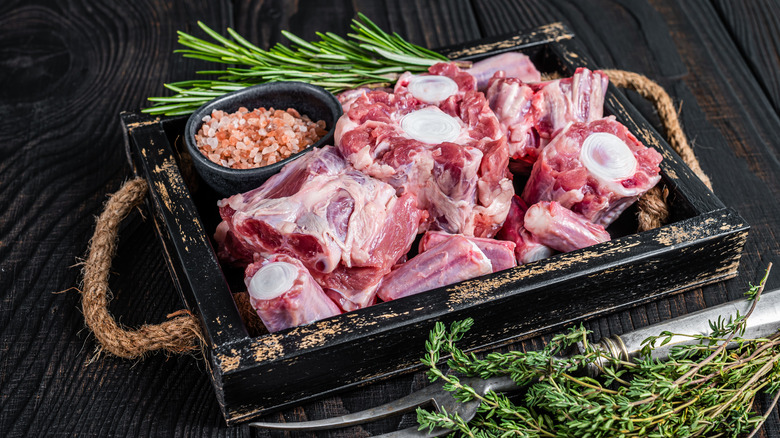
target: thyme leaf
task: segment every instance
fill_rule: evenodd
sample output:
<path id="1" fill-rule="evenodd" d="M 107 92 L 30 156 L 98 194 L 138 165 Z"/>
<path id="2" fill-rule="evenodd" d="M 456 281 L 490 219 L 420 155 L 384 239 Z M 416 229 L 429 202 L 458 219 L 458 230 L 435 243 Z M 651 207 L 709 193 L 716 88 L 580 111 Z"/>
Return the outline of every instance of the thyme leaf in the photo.
<path id="1" fill-rule="evenodd" d="M 443 427 L 453 431 L 453 435 L 481 437 L 647 437 L 754 436 L 780 398 L 780 333 L 764 339 L 743 339 L 745 324 L 759 300 L 772 265 L 758 284 L 750 287 L 745 296 L 754 303 L 746 314 L 710 322 L 712 333 L 708 335 L 690 335 L 698 344 L 676 346 L 666 360 L 651 359 L 648 353 L 658 344 L 662 345 L 678 333 L 665 332 L 645 341 L 644 356 L 631 362 L 625 362 L 589 344 L 585 327 L 576 327 L 556 336 L 540 351 L 491 353 L 482 358 L 459 349 L 457 344 L 475 322 L 470 319 L 455 322 L 448 329 L 439 322 L 430 333 L 422 363 L 427 366 L 430 381 L 443 381 L 443 386 L 461 401 L 478 399 L 481 403 L 475 418 L 467 422 L 452 413 L 418 410 L 417 417 L 421 430 Z M 471 377 L 511 376 L 520 388 L 519 396 L 511 398 L 492 392 L 482 396 L 459 379 L 460 375 Z M 754 398 L 761 393 L 773 394 L 771 405 L 764 415 L 752 411 Z M 588 377 L 579 372 L 590 364 L 601 364 L 602 374 L 597 378 Z M 558 356 L 576 345 L 580 353 L 564 357 Z M 448 372 L 438 367 L 445 356 Z M 727 352 L 726 345 L 730 342 L 737 347 Z"/>

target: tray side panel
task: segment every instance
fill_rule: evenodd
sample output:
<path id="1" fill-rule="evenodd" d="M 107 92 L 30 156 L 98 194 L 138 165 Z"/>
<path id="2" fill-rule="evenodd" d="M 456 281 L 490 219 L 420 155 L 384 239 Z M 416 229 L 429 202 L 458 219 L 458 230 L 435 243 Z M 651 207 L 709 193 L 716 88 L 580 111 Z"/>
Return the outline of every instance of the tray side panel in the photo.
<path id="1" fill-rule="evenodd" d="M 155 213 L 155 220 L 168 261 L 172 266 L 178 288 L 188 309 L 202 318 L 204 331 L 210 346 L 221 345 L 248 337 L 231 294 L 189 192 L 180 175 L 173 152 L 158 118 L 132 121 L 126 119 L 128 131 L 133 140 L 129 146 L 133 148 L 132 156 L 140 158 L 141 164 L 135 168 L 149 183 L 149 199 Z"/>
<path id="2" fill-rule="evenodd" d="M 417 368 L 428 332 L 436 321 L 450 322 L 468 317 L 476 319 L 475 329 L 461 342 L 465 348 L 482 349 L 562 328 L 566 325 L 735 275 L 738 267 L 740 253 L 747 236 L 747 225 L 731 210 L 725 209 L 667 227 L 621 239 L 617 244 L 577 251 L 466 282 L 353 312 L 349 318 L 333 318 L 257 340 L 222 356 L 238 366 L 223 375 L 228 421 L 235 423 L 306 400 Z"/>

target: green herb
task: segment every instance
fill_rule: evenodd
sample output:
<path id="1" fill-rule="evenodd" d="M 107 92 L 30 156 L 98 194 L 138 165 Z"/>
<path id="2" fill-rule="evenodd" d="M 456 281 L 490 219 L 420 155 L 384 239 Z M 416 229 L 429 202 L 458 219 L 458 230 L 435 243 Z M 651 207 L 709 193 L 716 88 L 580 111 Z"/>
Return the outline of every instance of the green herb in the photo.
<path id="1" fill-rule="evenodd" d="M 218 75 L 218 80 L 194 80 L 163 85 L 176 94 L 168 97 L 149 97 L 155 105 L 142 111 L 152 114 L 178 115 L 191 113 L 201 105 L 225 93 L 261 83 L 280 81 L 301 81 L 321 86 L 334 93 L 363 86 L 374 87 L 384 87 L 392 85 L 400 74 L 406 71 L 421 72 L 437 62 L 448 61 L 443 55 L 409 43 L 395 33 L 387 34 L 360 12 L 351 27 L 355 33 L 348 35 L 349 40 L 332 33 L 317 33 L 320 41 L 308 42 L 285 30 L 281 33 L 292 42 L 292 48 L 279 44 L 266 51 L 252 44 L 232 29 L 227 29 L 230 38 L 224 37 L 201 22 L 197 24 L 215 42 L 210 42 L 179 31 L 179 44 L 188 48 L 175 51 L 187 58 L 198 59 L 229 66 L 223 69 L 197 72 L 201 74 Z"/>
<path id="2" fill-rule="evenodd" d="M 431 381 L 442 380 L 445 388 L 461 401 L 479 399 L 481 403 L 477 416 L 468 423 L 456 415 L 418 409 L 417 415 L 421 430 L 443 427 L 453 430 L 453 435 L 476 437 L 644 437 L 737 436 L 749 432 L 754 435 L 776 404 L 780 393 L 780 338 L 777 334 L 768 339 L 742 339 L 744 326 L 758 300 L 769 273 L 769 268 L 758 286 L 752 286 L 745 296 L 754 301 L 748 314 L 710 323 L 714 332 L 709 335 L 684 335 L 699 340 L 697 344 L 674 348 L 666 361 L 647 358 L 630 362 L 622 361 L 593 346 L 587 339 L 588 331 L 582 326 L 556 336 L 541 351 L 498 353 L 491 353 L 482 358 L 464 352 L 455 345 L 474 323 L 470 319 L 452 324 L 448 331 L 440 322 L 433 329 L 426 345 L 427 353 L 422 362 L 429 367 L 428 375 Z M 491 392 L 483 397 L 459 381 L 458 375 L 486 378 L 508 374 L 522 389 L 517 398 Z M 766 415 L 759 415 L 751 410 L 754 399 L 760 392 L 776 394 Z M 645 355 L 658 343 L 662 345 L 678 334 L 666 332 L 645 341 Z M 597 361 L 604 364 L 600 378 L 583 377 L 582 370 Z M 446 362 L 451 372 L 446 373 L 437 366 L 441 356 L 452 355 Z M 564 358 L 558 356 L 572 350 L 581 352 Z M 737 348 L 726 350 L 727 342 L 734 342 Z"/>

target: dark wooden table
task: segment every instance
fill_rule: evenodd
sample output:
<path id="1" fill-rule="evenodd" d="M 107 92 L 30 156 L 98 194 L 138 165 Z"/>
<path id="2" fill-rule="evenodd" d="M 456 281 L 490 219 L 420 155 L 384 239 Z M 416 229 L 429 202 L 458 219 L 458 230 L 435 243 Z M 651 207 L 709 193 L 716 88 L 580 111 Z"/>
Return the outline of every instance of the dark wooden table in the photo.
<path id="1" fill-rule="evenodd" d="M 0 5 L 0 149 L 3 153 L 0 162 L 0 436 L 271 436 L 269 432 L 225 425 L 203 363 L 198 357 L 156 354 L 135 362 L 97 354 L 95 340 L 85 327 L 80 308 L 80 263 L 103 203 L 131 174 L 124 152 L 118 113 L 147 106 L 146 97 L 164 94 L 162 83 L 193 78 L 193 72 L 207 65 L 175 56 L 177 30 L 195 32 L 197 19 L 216 29 L 231 27 L 265 48 L 281 40 L 280 30 L 285 29 L 312 40 L 317 30 L 345 34 L 357 9 L 365 13 L 385 29 L 397 32 L 415 43 L 436 48 L 559 21 L 565 22 L 588 47 L 592 58 L 603 68 L 618 68 L 642 73 L 661 83 L 675 98 L 687 133 L 718 197 L 752 226 L 737 278 L 585 322 L 599 336 L 619 333 L 740 297 L 750 281 L 756 282 L 769 262 L 780 263 L 780 52 L 780 2 L 769 0 L 549 0 L 323 1 L 202 0 L 184 1 L 140 0 L 132 2 L 95 1 L 7 0 Z M 181 306 L 164 262 L 151 221 L 138 214 L 123 223 L 119 253 L 113 266 L 111 311 L 127 326 L 159 322 Z M 402 376 L 269 416 L 272 421 L 314 419 L 352 412 L 396 398 L 426 385 L 423 374 Z M 368 436 L 412 425 L 415 419 L 409 415 L 327 434 L 323 436 Z M 780 437 L 780 419 L 775 408 L 760 436 Z M 652 109 L 637 96 L 634 103 L 657 125 Z M 514 348 L 538 348 L 543 337 L 520 342 Z M 754 408 L 764 411 L 770 399 L 762 396 Z M 780 287 L 780 273 L 769 279 L 769 287 Z"/>

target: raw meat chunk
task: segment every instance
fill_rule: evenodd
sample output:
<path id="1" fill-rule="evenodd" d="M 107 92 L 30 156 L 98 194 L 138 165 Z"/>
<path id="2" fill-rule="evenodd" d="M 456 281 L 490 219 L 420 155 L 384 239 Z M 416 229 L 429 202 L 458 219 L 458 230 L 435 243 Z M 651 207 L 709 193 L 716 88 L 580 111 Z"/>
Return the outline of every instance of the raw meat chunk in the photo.
<path id="1" fill-rule="evenodd" d="M 369 92 L 378 90 L 386 92 L 392 92 L 392 89 L 388 88 L 376 88 L 361 87 L 353 89 L 347 90 L 337 95 L 337 98 L 342 105 L 343 112 L 347 112 L 356 99 L 361 96 Z"/>
<path id="2" fill-rule="evenodd" d="M 514 252 L 516 246 L 514 242 L 491 239 L 463 236 L 477 246 L 490 260 L 493 268 L 493 272 L 509 269 L 517 265 Z M 422 238 L 419 245 L 419 252 L 421 253 L 454 237 L 460 235 L 453 235 L 438 231 L 428 231 Z"/>
<path id="3" fill-rule="evenodd" d="M 419 101 L 426 104 L 438 104 L 453 96 L 463 96 L 466 92 L 476 90 L 477 83 L 475 78 L 470 74 L 461 70 L 453 63 L 437 63 L 430 67 L 428 74 L 413 74 L 406 72 L 400 76 L 396 82 L 393 93 L 397 95 L 412 95 Z"/>
<path id="4" fill-rule="evenodd" d="M 495 73 L 501 71 L 505 77 L 516 78 L 523 82 L 537 82 L 541 81 L 541 74 L 536 68 L 528 56 L 518 52 L 507 52 L 502 54 L 496 55 L 474 63 L 472 67 L 466 71 L 475 77 L 477 82 L 477 89 L 481 91 L 486 89 L 489 85 L 489 80 L 493 77 Z"/>
<path id="5" fill-rule="evenodd" d="M 416 256 L 393 271 L 385 277 L 380 285 L 377 296 L 384 301 L 389 301 L 487 274 L 491 273 L 493 269 L 490 261 L 484 253 L 473 243 L 461 236 L 454 236 L 446 241 Z"/>
<path id="6" fill-rule="evenodd" d="M 524 201 L 519 196 L 514 195 L 512 199 L 512 203 L 506 220 L 503 226 L 496 236 L 497 239 L 513 242 L 516 246 L 514 252 L 517 262 L 520 265 L 543 259 L 549 257 L 554 253 L 553 249 L 543 244 L 532 234 L 524 228 L 524 217 L 528 208 Z"/>
<path id="7" fill-rule="evenodd" d="M 504 76 L 504 72 L 498 71 L 490 80 L 486 94 L 490 107 L 496 115 L 500 123 L 502 131 L 506 133 L 509 154 L 512 159 L 526 163 L 528 168 L 536 161 L 542 146 L 539 135 L 534 127 L 536 120 L 532 105 L 534 94 L 533 89 L 518 78 Z"/>
<path id="8" fill-rule="evenodd" d="M 585 68 L 578 68 L 572 77 L 534 84 L 535 91 L 532 103 L 534 113 L 535 127 L 542 139 L 551 139 L 564 127 L 570 122 L 590 122 L 602 118 L 605 98 L 609 82 L 608 76 L 600 71 L 591 71 Z"/>
<path id="9" fill-rule="evenodd" d="M 554 202 L 539 202 L 529 207 L 524 218 L 524 227 L 530 232 L 543 244 L 562 252 L 569 252 L 610 240 L 610 235 L 603 227 L 592 223 L 582 216 L 567 209 Z"/>
<path id="10" fill-rule="evenodd" d="M 383 276 L 387 274 L 398 261 L 403 258 L 410 249 L 416 236 L 417 230 L 426 213 L 418 209 L 413 195 L 404 194 L 387 210 L 387 216 L 378 233 L 373 236 L 366 247 L 370 248 L 368 261 L 359 266 L 355 264 L 348 266 L 344 263 L 340 263 L 335 270 L 327 274 L 312 273 L 328 295 L 345 312 L 369 306 L 375 303 L 375 292 Z"/>
<path id="11" fill-rule="evenodd" d="M 223 243 L 238 247 L 227 251 L 231 254 L 255 253 L 265 256 L 276 253 L 284 253 L 301 260 L 318 282 L 327 288 L 334 284 L 338 285 L 337 293 L 345 296 L 353 303 L 342 307 L 362 307 L 372 303 L 376 285 L 381 277 L 389 272 L 394 263 L 410 249 L 420 224 L 426 219 L 426 212 L 417 209 L 415 195 L 407 194 L 397 197 L 393 188 L 387 184 L 360 173 L 347 164 L 333 147 L 314 150 L 284 167 L 281 172 L 271 178 L 258 189 L 219 201 L 220 213 L 228 228 Z M 342 271 L 360 267 L 375 279 L 374 285 L 367 284 L 364 277 L 346 278 L 336 281 L 328 275 L 339 276 Z"/>
<path id="12" fill-rule="evenodd" d="M 430 68 L 431 76 L 446 77 L 457 85 L 457 91 L 437 104 L 424 103 L 404 87 L 412 83 L 412 77 L 398 83 L 395 94 L 371 92 L 357 98 L 337 123 L 335 137 L 338 150 L 359 171 L 386 182 L 395 188 L 398 195 L 410 193 L 417 197 L 419 208 L 429 211 L 429 220 L 419 231 L 430 229 L 481 237 L 492 237 L 505 219 L 513 190 L 508 169 L 508 150 L 497 120 L 487 104 L 483 94 L 473 90 L 473 78 L 451 64 L 436 64 Z"/>
<path id="13" fill-rule="evenodd" d="M 300 261 L 284 254 L 274 254 L 268 259 L 259 258 L 256 262 L 249 265 L 245 271 L 245 283 L 248 289 L 251 304 L 270 333 L 309 323 L 342 313 L 337 306 L 330 300 Z"/>
<path id="14" fill-rule="evenodd" d="M 501 70 L 490 79 L 486 95 L 492 109 L 496 115 L 506 136 L 513 168 L 516 173 L 527 173 L 547 143 L 570 121 L 588 122 L 602 118 L 604 102 L 608 84 L 608 77 L 600 71 L 593 72 L 584 68 L 578 68 L 573 77 L 538 83 L 528 84 L 518 78 L 505 75 Z"/>
<path id="15" fill-rule="evenodd" d="M 659 182 L 661 155 L 653 149 L 644 147 L 627 128 L 611 117 L 588 123 L 571 123 L 544 148 L 538 161 L 534 164 L 532 172 L 522 194 L 523 199 L 530 205 L 540 201 L 556 201 L 564 207 L 582 215 L 590 221 L 606 227 L 640 196 Z"/>

